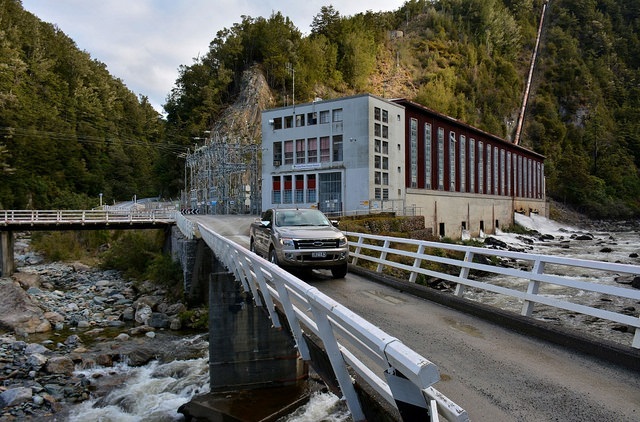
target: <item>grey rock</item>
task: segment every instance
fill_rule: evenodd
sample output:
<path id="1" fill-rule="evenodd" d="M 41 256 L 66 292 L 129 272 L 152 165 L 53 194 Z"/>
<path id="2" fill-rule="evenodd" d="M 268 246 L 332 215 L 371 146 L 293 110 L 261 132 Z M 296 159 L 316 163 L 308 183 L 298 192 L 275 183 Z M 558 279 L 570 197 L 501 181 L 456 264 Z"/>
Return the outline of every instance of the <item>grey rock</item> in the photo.
<path id="1" fill-rule="evenodd" d="M 122 314 L 122 319 L 125 321 L 133 321 L 135 316 L 135 311 L 132 307 L 128 307 L 126 308 L 125 308 Z"/>
<path id="2" fill-rule="evenodd" d="M 73 334 L 68 337 L 67 338 L 64 342 L 65 345 L 75 345 L 79 343 L 82 343 L 80 337 L 77 335 Z"/>
<path id="3" fill-rule="evenodd" d="M 135 321 L 142 324 L 146 324 L 148 320 L 153 312 L 151 307 L 148 305 L 144 304 L 140 304 L 137 308 L 135 314 Z"/>
<path id="4" fill-rule="evenodd" d="M 180 303 L 174 303 L 176 304 L 169 305 L 166 311 L 167 315 L 175 315 L 183 312 L 187 310 L 186 306 L 184 304 Z"/>
<path id="5" fill-rule="evenodd" d="M 153 312 L 147 321 L 147 325 L 148 325 L 154 328 L 169 328 L 170 324 L 169 318 L 165 313 Z"/>
<path id="6" fill-rule="evenodd" d="M 178 318 L 172 318 L 170 322 L 170 324 L 169 328 L 172 330 L 180 330 L 182 327 L 181 320 Z"/>
<path id="7" fill-rule="evenodd" d="M 27 359 L 27 364 L 32 367 L 37 368 L 39 368 L 46 364 L 48 358 L 42 354 L 38 353 L 32 353 Z"/>
<path id="8" fill-rule="evenodd" d="M 16 388 L 12 388 L 0 394 L 0 408 L 5 407 L 9 407 L 18 405 L 31 400 L 33 394 L 31 388 L 23 387 L 18 387 Z"/>
<path id="9" fill-rule="evenodd" d="M 36 353 L 44 354 L 45 353 L 49 352 L 49 349 L 44 346 L 40 344 L 34 343 L 30 343 L 25 347 L 24 354 L 26 355 L 30 355 Z"/>

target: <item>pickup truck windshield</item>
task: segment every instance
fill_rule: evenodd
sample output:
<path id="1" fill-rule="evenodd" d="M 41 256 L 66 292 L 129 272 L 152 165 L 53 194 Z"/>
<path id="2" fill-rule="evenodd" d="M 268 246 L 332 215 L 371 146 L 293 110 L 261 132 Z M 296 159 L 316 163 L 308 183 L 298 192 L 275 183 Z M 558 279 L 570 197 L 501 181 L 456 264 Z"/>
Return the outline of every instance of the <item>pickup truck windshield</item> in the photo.
<path id="1" fill-rule="evenodd" d="M 288 210 L 286 211 L 277 211 L 275 214 L 275 224 L 280 227 L 301 226 L 330 226 L 331 224 L 325 216 L 321 212 L 313 210 Z"/>

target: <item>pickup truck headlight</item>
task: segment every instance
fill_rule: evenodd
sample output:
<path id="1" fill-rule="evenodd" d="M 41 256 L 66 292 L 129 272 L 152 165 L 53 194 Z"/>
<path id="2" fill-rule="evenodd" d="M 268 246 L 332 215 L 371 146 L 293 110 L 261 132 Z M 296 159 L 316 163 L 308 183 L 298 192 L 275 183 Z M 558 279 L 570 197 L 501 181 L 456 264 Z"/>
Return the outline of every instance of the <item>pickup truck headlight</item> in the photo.
<path id="1" fill-rule="evenodd" d="M 291 248 L 294 248 L 294 242 L 292 238 L 288 238 L 282 237 L 284 238 L 280 238 L 280 241 L 283 246 Z"/>
<path id="2" fill-rule="evenodd" d="M 342 237 L 340 238 L 339 239 L 338 246 L 341 247 L 347 246 L 347 239 L 346 237 Z"/>

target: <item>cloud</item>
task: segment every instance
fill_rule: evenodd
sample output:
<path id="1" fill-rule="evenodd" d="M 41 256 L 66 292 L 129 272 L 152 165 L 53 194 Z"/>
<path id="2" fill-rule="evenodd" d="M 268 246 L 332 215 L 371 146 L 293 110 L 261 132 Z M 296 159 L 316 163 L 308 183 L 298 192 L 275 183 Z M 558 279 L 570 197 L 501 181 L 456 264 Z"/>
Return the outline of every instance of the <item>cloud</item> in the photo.
<path id="1" fill-rule="evenodd" d="M 268 18 L 273 13 L 279 11 L 290 19 L 303 34 L 308 34 L 312 19 L 327 2 L 312 0 L 308 1 L 290 0 L 281 1 L 239 0 L 107 0 L 97 1 L 75 0 L 22 0 L 23 7 L 44 21 L 56 24 L 62 31 L 74 40 L 79 48 L 88 52 L 92 58 L 104 63 L 113 76 L 122 80 L 135 94 L 147 96 L 151 104 L 160 112 L 178 76 L 178 66 L 193 64 L 193 59 L 207 53 L 210 43 L 219 31 L 241 21 L 243 15 Z M 405 3 L 400 0 L 375 0 L 367 2 L 365 7 L 359 6 L 360 2 L 341 0 L 329 3 L 344 17 L 367 11 L 396 10 Z"/>

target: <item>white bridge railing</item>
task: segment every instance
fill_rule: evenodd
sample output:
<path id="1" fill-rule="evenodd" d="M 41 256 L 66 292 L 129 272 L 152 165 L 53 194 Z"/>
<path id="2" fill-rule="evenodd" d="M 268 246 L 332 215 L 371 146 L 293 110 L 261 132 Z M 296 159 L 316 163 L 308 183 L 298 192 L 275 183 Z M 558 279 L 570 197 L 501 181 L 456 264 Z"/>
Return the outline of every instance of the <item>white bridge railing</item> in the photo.
<path id="1" fill-rule="evenodd" d="M 431 421 L 437 421 L 440 415 L 450 421 L 468 421 L 468 413 L 432 387 L 439 379 L 439 371 L 435 365 L 397 340 L 308 284 L 243 247 L 198 224 L 200 234 L 217 258 L 242 284 L 245 290 L 253 294 L 256 305 L 266 307 L 274 326 L 281 327 L 278 315 L 275 311 L 277 305 L 285 314 L 302 359 L 311 360 L 302 332 L 310 332 L 320 338 L 326 351 L 354 421 L 364 421 L 365 417 L 354 387 L 347 365 L 395 408 L 398 402 L 421 406 L 429 416 Z"/>
<path id="2" fill-rule="evenodd" d="M 382 273 L 386 267 L 407 271 L 409 282 L 415 282 L 419 275 L 441 279 L 456 283 L 455 296 L 463 297 L 467 287 L 505 295 L 522 301 L 521 315 L 531 317 L 537 303 L 622 324 L 636 328 L 631 347 L 640 348 L 640 321 L 637 310 L 635 316 L 603 309 L 569 300 L 583 296 L 585 292 L 592 292 L 599 298 L 603 295 L 637 302 L 640 298 L 640 290 L 581 280 L 583 274 L 569 275 L 577 269 L 584 273 L 591 273 L 590 278 L 596 280 L 613 279 L 621 274 L 640 276 L 640 266 L 551 256 L 442 243 L 349 232 L 344 232 L 349 238 L 351 264 L 358 265 L 361 260 L 374 263 L 376 273 Z M 489 283 L 490 276 L 481 281 L 473 271 L 505 276 L 510 280 L 510 287 Z M 479 256 L 516 263 L 519 268 L 507 267 L 474 261 Z M 432 263 L 459 268 L 459 273 L 437 271 L 422 263 Z M 441 251 L 449 251 L 451 256 L 457 254 L 459 259 L 444 255 Z M 558 288 L 565 289 L 566 293 L 556 295 Z"/>
<path id="3" fill-rule="evenodd" d="M 0 210 L 0 226 L 15 225 L 23 225 L 27 226 L 40 225 L 65 224 L 132 223 L 138 223 L 171 222 L 175 221 L 176 210 L 166 209 L 140 210 L 126 209 L 111 209 L 107 210 Z"/>

